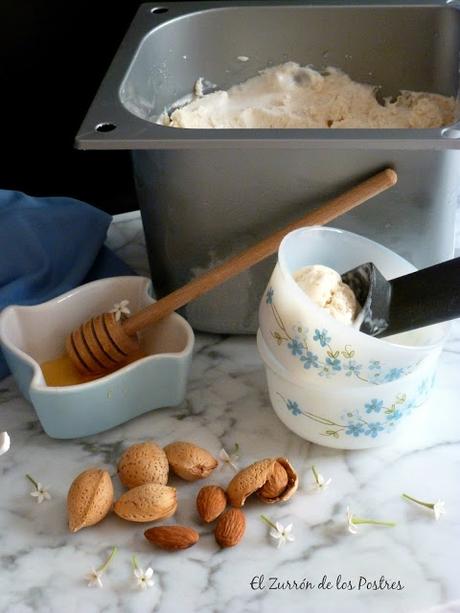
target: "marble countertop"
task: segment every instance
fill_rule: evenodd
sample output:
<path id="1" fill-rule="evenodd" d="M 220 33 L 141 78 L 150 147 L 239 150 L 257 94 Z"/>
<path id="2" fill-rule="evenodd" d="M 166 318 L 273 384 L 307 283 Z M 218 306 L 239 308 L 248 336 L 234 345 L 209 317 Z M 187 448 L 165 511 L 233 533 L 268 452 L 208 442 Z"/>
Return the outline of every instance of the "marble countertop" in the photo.
<path id="1" fill-rule="evenodd" d="M 180 613 L 272 613 L 284 607 L 290 612 L 333 613 L 460 612 L 460 487 L 460 420 L 459 416 L 460 322 L 456 322 L 442 357 L 435 389 L 426 411 L 425 425 L 392 446 L 368 451 L 340 451 L 312 445 L 286 430 L 270 408 L 264 375 L 253 337 L 226 337 L 198 334 L 186 401 L 182 406 L 154 411 L 106 433 L 84 439 L 68 441 L 54 440 L 45 435 L 30 405 L 22 399 L 11 377 L 0 382 L 0 429 L 11 433 L 11 450 L 0 458 L 0 611 L 9 613 L 52 612 L 102 613 L 106 611 Z M 220 551 L 214 540 L 212 528 L 197 523 L 194 498 L 202 484 L 177 482 L 179 506 L 175 521 L 196 527 L 202 535 L 198 544 L 189 550 L 170 554 L 154 549 L 143 537 L 144 526 L 125 522 L 112 515 L 99 525 L 70 536 L 66 524 L 66 493 L 71 480 L 84 469 L 95 464 L 114 473 L 117 460 L 125 446 L 151 438 L 163 445 L 174 440 L 190 440 L 218 455 L 222 447 L 230 451 L 238 442 L 241 467 L 265 456 L 288 456 L 300 475 L 299 493 L 286 505 L 247 504 L 247 532 L 240 546 Z M 107 243 L 141 273 L 148 273 L 139 214 L 121 215 L 111 227 Z M 268 530 L 259 518 L 261 512 L 286 525 L 292 522 L 295 541 L 277 549 L 269 539 Z M 358 515 L 397 521 L 396 527 L 361 526 L 356 536 L 347 532 L 346 515 L 347 504 Z M 135 552 L 141 567 L 153 567 L 155 586 L 143 592 L 133 588 L 130 557 Z M 430 501 L 445 500 L 446 514 L 437 522 L 430 512 L 401 500 L 403 490 Z M 93 568 L 101 565 L 114 544 L 120 550 L 103 578 L 103 589 L 88 587 L 83 577 Z M 52 498 L 39 504 L 30 496 L 31 486 L 24 474 L 28 473 L 48 487 Z M 333 481 L 326 491 L 313 495 L 307 493 L 312 482 L 312 464 Z M 212 482 L 225 485 L 233 474 L 231 467 L 215 470 Z M 405 589 L 371 589 L 383 577 Z M 288 589 L 288 582 L 297 581 L 298 589 Z"/>

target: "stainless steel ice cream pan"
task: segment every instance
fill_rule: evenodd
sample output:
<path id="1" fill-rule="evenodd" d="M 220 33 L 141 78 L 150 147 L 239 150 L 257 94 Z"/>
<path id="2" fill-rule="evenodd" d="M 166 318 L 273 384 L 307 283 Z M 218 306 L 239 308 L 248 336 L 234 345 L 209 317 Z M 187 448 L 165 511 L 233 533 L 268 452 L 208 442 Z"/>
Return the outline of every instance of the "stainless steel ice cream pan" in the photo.
<path id="1" fill-rule="evenodd" d="M 138 196 L 144 224 L 153 280 L 159 295 L 173 289 L 198 274 L 368 174 L 390 164 L 398 171 L 398 186 L 340 219 L 334 225 L 368 236 L 393 249 L 420 267 L 449 258 L 452 254 L 460 141 L 460 125 L 424 130 L 197 130 L 170 128 L 153 123 L 167 106 L 191 91 L 198 76 L 223 89 L 249 78 L 265 67 L 291 60 L 321 68 L 331 65 L 344 69 L 354 80 L 382 85 L 382 96 L 396 95 L 402 88 L 457 96 L 460 40 L 460 13 L 454 3 L 436 2 L 360 4 L 224 2 L 142 4 L 98 92 L 77 136 L 77 146 L 89 149 L 131 149 Z M 192 304 L 184 312 L 197 329 L 219 332 L 251 332 L 256 330 L 257 303 L 273 264 L 272 260 L 258 266 Z"/>

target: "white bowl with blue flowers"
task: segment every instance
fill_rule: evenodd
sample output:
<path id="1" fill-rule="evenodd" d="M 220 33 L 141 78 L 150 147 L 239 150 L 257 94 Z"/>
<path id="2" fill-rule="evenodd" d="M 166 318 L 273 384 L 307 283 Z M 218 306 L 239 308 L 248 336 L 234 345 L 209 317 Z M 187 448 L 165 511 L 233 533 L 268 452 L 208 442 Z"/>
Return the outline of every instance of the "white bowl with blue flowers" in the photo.
<path id="1" fill-rule="evenodd" d="M 364 449 L 390 444 L 397 436 L 403 425 L 410 427 L 409 423 L 427 400 L 433 386 L 437 361 L 440 353 L 440 349 L 431 353 L 429 357 L 418 364 L 412 373 L 404 377 L 378 385 L 371 383 L 359 386 L 345 387 L 332 384 L 330 380 L 323 378 L 313 382 L 303 380 L 283 367 L 270 352 L 259 329 L 257 337 L 258 350 L 265 366 L 270 401 L 275 412 L 285 426 L 302 438 L 320 445 L 341 449 Z"/>
<path id="2" fill-rule="evenodd" d="M 328 379 L 330 386 L 363 387 L 385 385 L 415 373 L 423 361 L 438 354 L 449 331 L 449 324 L 440 324 L 378 340 L 332 318 L 327 311 L 314 304 L 293 279 L 293 273 L 305 266 L 317 264 L 328 266 L 342 273 L 366 262 L 373 262 L 388 280 L 417 270 L 414 266 L 396 253 L 373 241 L 353 233 L 329 227 L 313 226 L 293 231 L 283 239 L 278 252 L 278 261 L 260 303 L 259 312 L 259 327 L 267 348 L 281 366 L 301 380 L 313 383 Z"/>

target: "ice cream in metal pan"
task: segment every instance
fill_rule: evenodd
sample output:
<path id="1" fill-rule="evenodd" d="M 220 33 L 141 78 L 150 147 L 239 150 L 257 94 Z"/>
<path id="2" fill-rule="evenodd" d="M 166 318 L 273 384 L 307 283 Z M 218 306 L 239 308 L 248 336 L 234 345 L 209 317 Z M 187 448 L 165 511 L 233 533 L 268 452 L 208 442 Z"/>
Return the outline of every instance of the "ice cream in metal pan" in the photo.
<path id="1" fill-rule="evenodd" d="M 233 86 L 227 91 L 218 90 L 203 95 L 202 79 L 198 79 L 192 99 L 177 101 L 169 111 L 162 114 L 158 122 L 169 127 L 202 129 L 269 128 L 435 128 L 452 124 L 455 119 L 455 98 L 432 93 L 402 90 L 398 97 L 379 100 L 379 88 L 373 85 L 356 82 L 340 69 L 332 67 L 320 72 L 309 66 L 302 66 L 293 61 L 268 68 L 244 82 Z"/>

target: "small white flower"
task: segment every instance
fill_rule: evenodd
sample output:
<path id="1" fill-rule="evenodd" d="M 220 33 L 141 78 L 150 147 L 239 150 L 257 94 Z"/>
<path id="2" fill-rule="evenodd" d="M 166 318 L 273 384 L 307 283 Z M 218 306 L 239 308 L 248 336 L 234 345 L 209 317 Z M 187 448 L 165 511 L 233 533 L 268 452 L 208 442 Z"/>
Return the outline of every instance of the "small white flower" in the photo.
<path id="1" fill-rule="evenodd" d="M 39 482 L 38 481 L 36 490 L 33 491 L 29 494 L 33 497 L 36 497 L 38 503 L 42 503 L 45 500 L 50 500 L 51 496 L 45 487 Z"/>
<path id="2" fill-rule="evenodd" d="M 133 553 L 131 560 L 132 566 L 136 587 L 142 590 L 152 587 L 154 585 L 153 576 L 153 569 L 149 566 L 145 571 L 139 567 L 136 556 Z"/>
<path id="3" fill-rule="evenodd" d="M 346 513 L 346 517 L 348 530 L 351 534 L 357 534 L 358 532 L 356 526 L 360 524 L 376 525 L 389 527 L 393 527 L 397 524 L 395 522 L 391 522 L 371 519 L 368 519 L 357 517 L 353 514 L 347 505 Z"/>
<path id="4" fill-rule="evenodd" d="M 29 475 L 27 473 L 26 478 L 34 485 L 34 490 L 30 494 L 31 496 L 36 498 L 38 503 L 42 503 L 45 500 L 50 500 L 51 496 L 46 487 L 45 487 L 39 482 L 38 482 Z"/>
<path id="5" fill-rule="evenodd" d="M 293 525 L 292 523 L 285 527 L 279 522 L 273 523 L 269 518 L 264 515 L 261 515 L 261 518 L 271 529 L 269 533 L 270 537 L 277 543 L 277 549 L 288 542 L 293 542 L 295 539 L 292 533 Z"/>
<path id="6" fill-rule="evenodd" d="M 85 578 L 88 582 L 88 587 L 97 587 L 101 588 L 103 587 L 102 576 L 102 572 L 98 571 L 93 568 L 90 573 L 88 573 L 85 577 Z"/>
<path id="7" fill-rule="evenodd" d="M 445 506 L 445 502 L 441 500 L 438 500 L 434 503 L 425 502 L 415 498 L 407 494 L 402 494 L 402 497 L 407 500 L 411 501 L 432 511 L 433 511 L 435 519 L 439 520 L 441 515 L 446 513 Z"/>
<path id="8" fill-rule="evenodd" d="M 84 576 L 88 583 L 88 587 L 96 587 L 103 588 L 102 575 L 108 567 L 112 561 L 117 552 L 117 547 L 114 546 L 105 562 L 97 569 L 93 568 L 92 567 L 91 572 Z"/>
<path id="9" fill-rule="evenodd" d="M 317 472 L 317 468 L 313 465 L 311 469 L 314 477 L 314 483 L 310 486 L 309 491 L 311 493 L 317 493 L 325 490 L 329 486 L 332 481 L 332 477 L 325 480 L 322 474 Z"/>
<path id="10" fill-rule="evenodd" d="M 351 512 L 349 507 L 347 505 L 347 517 L 348 531 L 353 534 L 357 534 L 357 529 L 355 525 L 354 524 L 354 516 Z"/>
<path id="11" fill-rule="evenodd" d="M 280 523 L 276 521 L 275 528 L 270 531 L 270 535 L 277 543 L 278 548 L 287 543 L 287 542 L 291 542 L 295 540 L 293 534 L 291 534 L 293 526 L 292 523 L 285 527 Z"/>
<path id="12" fill-rule="evenodd" d="M 0 455 L 2 455 L 7 452 L 10 448 L 10 438 L 7 431 L 0 433 Z"/>
<path id="13" fill-rule="evenodd" d="M 444 501 L 438 500 L 433 506 L 434 515 L 436 520 L 440 520 L 439 519 L 441 515 L 446 513 L 445 509 L 445 505 Z"/>
<path id="14" fill-rule="evenodd" d="M 154 585 L 154 582 L 152 578 L 153 574 L 153 569 L 149 566 L 145 571 L 139 567 L 133 570 L 136 581 L 136 585 L 142 590 L 144 590 Z"/>
<path id="15" fill-rule="evenodd" d="M 129 302 L 129 300 L 123 300 L 119 303 L 115 303 L 113 308 L 109 311 L 115 314 L 115 321 L 119 321 L 130 315 L 131 313 L 130 309 L 128 308 Z"/>
<path id="16" fill-rule="evenodd" d="M 228 466 L 232 467 L 235 472 L 238 472 L 238 465 L 237 461 L 239 460 L 239 455 L 236 454 L 239 450 L 239 445 L 235 443 L 235 447 L 232 453 L 230 455 L 223 447 L 220 452 L 219 456 L 222 462 L 221 468 Z"/>

